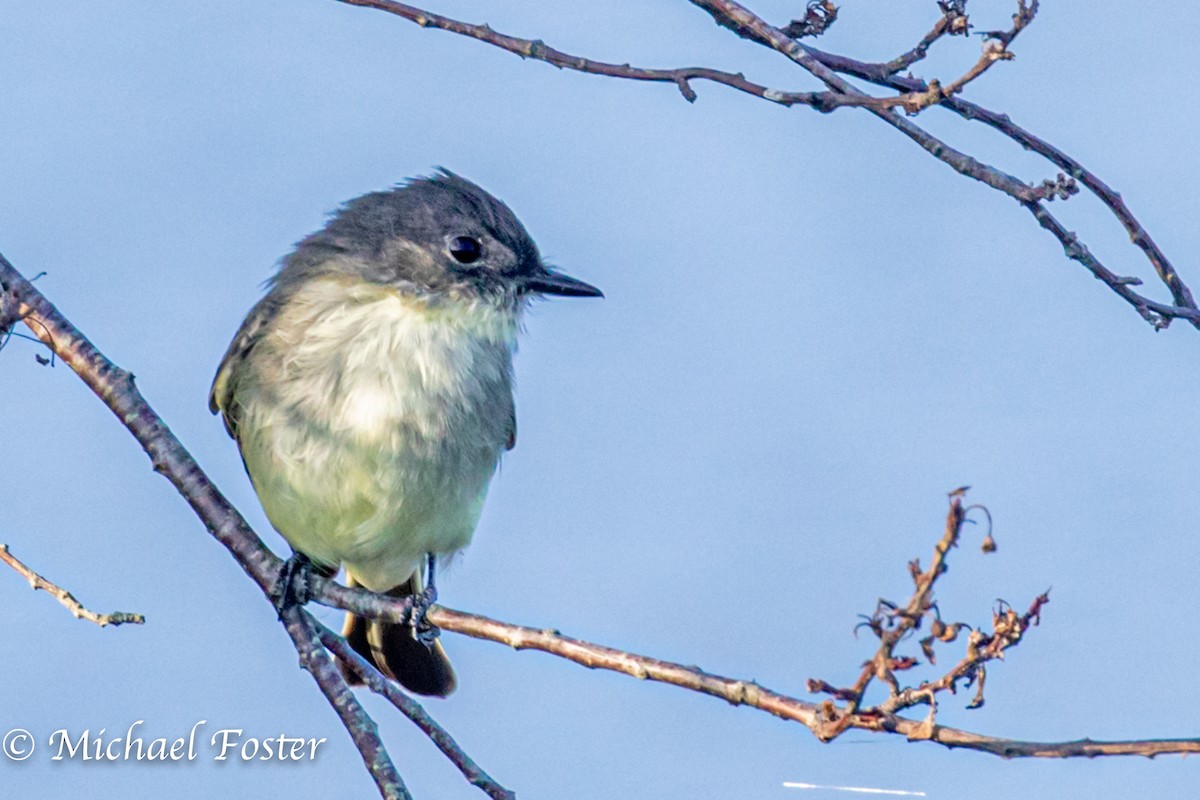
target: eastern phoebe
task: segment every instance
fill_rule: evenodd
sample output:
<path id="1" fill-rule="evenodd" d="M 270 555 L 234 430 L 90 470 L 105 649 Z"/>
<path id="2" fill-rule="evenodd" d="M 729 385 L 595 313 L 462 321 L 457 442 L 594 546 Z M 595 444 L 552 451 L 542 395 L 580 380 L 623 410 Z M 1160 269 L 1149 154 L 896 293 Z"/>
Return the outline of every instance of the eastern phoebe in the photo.
<path id="1" fill-rule="evenodd" d="M 221 413 L 272 526 L 301 554 L 332 574 L 341 564 L 351 584 L 398 596 L 428 597 L 420 569 L 428 558 L 431 584 L 435 559 L 459 552 L 469 544 L 501 453 L 516 444 L 512 362 L 522 312 L 530 298 L 543 295 L 602 296 L 599 289 L 546 267 L 526 230 L 506 205 L 470 182 L 446 171 L 354 199 L 333 214 L 323 229 L 301 240 L 269 281 L 267 293 L 248 314 L 222 360 L 211 389 L 210 409 Z M 455 688 L 455 674 L 437 640 L 419 641 L 412 626 L 371 622 L 349 615 L 344 632 L 352 646 L 385 673 L 416 693 L 445 696 Z"/>

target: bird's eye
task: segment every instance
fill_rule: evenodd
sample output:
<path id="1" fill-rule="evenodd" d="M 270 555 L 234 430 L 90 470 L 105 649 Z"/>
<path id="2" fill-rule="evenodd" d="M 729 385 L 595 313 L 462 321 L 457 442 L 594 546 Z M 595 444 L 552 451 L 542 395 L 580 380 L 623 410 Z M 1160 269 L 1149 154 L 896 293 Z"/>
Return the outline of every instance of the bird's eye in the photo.
<path id="1" fill-rule="evenodd" d="M 482 255 L 482 246 L 478 239 L 467 236 L 458 236 L 449 241 L 448 246 L 451 256 L 458 262 L 462 264 L 470 264 L 479 260 Z"/>

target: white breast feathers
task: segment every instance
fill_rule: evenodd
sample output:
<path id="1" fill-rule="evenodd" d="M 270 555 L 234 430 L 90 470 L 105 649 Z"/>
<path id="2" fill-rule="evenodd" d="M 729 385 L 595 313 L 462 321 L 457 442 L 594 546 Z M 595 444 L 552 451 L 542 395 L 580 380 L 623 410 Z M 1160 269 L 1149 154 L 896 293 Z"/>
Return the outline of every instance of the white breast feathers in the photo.
<path id="1" fill-rule="evenodd" d="M 518 326 L 518 311 L 480 301 L 428 300 L 362 282 L 331 279 L 317 280 L 290 298 L 250 357 L 254 362 L 237 384 L 237 401 L 242 409 L 239 438 L 248 470 L 271 521 L 292 545 L 317 561 L 341 563 L 369 588 L 386 590 L 405 580 L 425 552 L 448 553 L 465 547 L 472 535 L 489 482 L 512 426 L 511 362 Z"/>

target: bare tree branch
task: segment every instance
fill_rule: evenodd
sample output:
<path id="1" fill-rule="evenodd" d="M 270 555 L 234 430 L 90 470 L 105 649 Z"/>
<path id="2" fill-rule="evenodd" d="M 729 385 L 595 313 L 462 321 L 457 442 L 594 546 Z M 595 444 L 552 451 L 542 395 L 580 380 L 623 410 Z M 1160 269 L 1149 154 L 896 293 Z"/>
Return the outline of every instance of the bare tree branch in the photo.
<path id="1" fill-rule="evenodd" d="M 1092 757 L 1100 755 L 1157 755 L 1171 753 L 1200 753 L 1200 738 L 1107 741 L 1035 742 L 997 738 L 876 711 L 838 712 L 829 701 L 816 705 L 753 683 L 705 672 L 697 667 L 673 663 L 567 637 L 553 630 L 525 627 L 435 606 L 429 613 L 430 621 L 446 630 L 509 645 L 517 649 L 537 649 L 591 668 L 605 669 L 686 688 L 801 723 L 822 740 L 849 728 L 894 734 L 936 742 L 950 748 L 967 748 L 1005 757 Z M 272 554 L 217 489 L 144 399 L 127 372 L 112 364 L 0 255 L 0 292 L 13 292 L 18 313 L 34 333 L 65 361 L 118 417 L 150 456 L 155 469 L 164 475 L 185 498 L 213 536 L 223 544 L 269 599 L 283 562 Z M 345 701 L 348 690 L 328 673 L 337 673 L 319 645 L 321 637 L 303 621 L 307 619 L 298 608 L 284 618 L 306 668 L 311 671 L 352 734 L 386 798 L 394 783 L 387 769 L 386 754 L 376 735 L 369 735 L 358 706 Z M 310 587 L 314 601 L 371 618 L 404 623 L 412 618 L 412 602 L 354 589 L 314 576 Z"/>
<path id="2" fill-rule="evenodd" d="M 777 90 L 749 81 L 743 75 L 707 68 L 648 69 L 591 60 L 559 51 L 536 39 L 524 39 L 497 32 L 488 26 L 463 22 L 392 0 L 337 0 L 344 3 L 384 11 L 419 24 L 474 38 L 512 53 L 563 68 L 610 77 L 675 84 L 689 101 L 697 99 L 690 80 L 709 80 L 783 106 L 803 105 L 826 113 L 842 107 L 863 107 L 914 141 L 933 156 L 957 171 L 1017 200 L 1060 242 L 1067 257 L 1080 263 L 1157 329 L 1167 328 L 1173 319 L 1183 319 L 1200 330 L 1200 309 L 1177 272 L 1117 193 L 1063 152 L 1012 123 L 1007 115 L 991 111 L 955 96 L 997 61 L 1011 59 L 1010 44 L 1034 19 L 1038 9 L 1037 0 L 1018 0 L 1011 29 L 987 33 L 990 44 L 973 68 L 948 85 L 897 74 L 923 58 L 932 44 L 945 36 L 968 32 L 964 0 L 938 0 L 943 16 L 913 49 L 888 62 L 870 63 L 820 51 L 794 39 L 822 32 L 829 22 L 817 23 L 807 16 L 779 30 L 738 3 L 727 0 L 688 0 L 709 13 L 718 23 L 742 37 L 780 52 L 823 82 L 828 91 L 798 92 Z M 1027 149 L 1039 153 L 1095 194 L 1125 227 L 1135 245 L 1142 250 L 1171 294 L 1173 303 L 1156 302 L 1130 288 L 1142 284 L 1139 278 L 1118 275 L 1106 267 L 1044 207 L 1041 201 L 1070 195 L 1032 186 L 947 144 L 922 128 L 894 113 L 896 107 L 914 114 L 930 106 L 943 106 L 968 119 L 983 122 Z M 839 77 L 839 72 L 902 92 L 894 97 L 877 97 L 863 92 Z M 832 22 L 837 10 L 822 11 Z M 810 10 L 830 5 L 824 2 L 809 5 Z"/>
<path id="3" fill-rule="evenodd" d="M 375 9 L 409 20 L 423 27 L 439 29 L 476 39 L 526 59 L 542 61 L 558 68 L 621 79 L 675 84 L 688 102 L 694 102 L 698 97 L 689 83 L 694 80 L 704 80 L 720 84 L 784 106 L 799 105 L 822 106 L 827 103 L 838 103 L 837 98 L 822 92 L 785 92 L 748 81 L 741 75 L 705 67 L 688 67 L 668 69 L 641 68 L 625 64 L 615 64 L 572 55 L 549 46 L 539 39 L 524 39 L 501 33 L 484 24 L 472 24 L 436 14 L 392 0 L 336 0 L 345 4 Z"/>
<path id="4" fill-rule="evenodd" d="M 915 47 L 888 62 L 876 65 L 882 74 L 891 75 L 901 72 L 926 57 L 931 46 L 944 36 L 965 35 L 969 32 L 969 22 L 965 10 L 965 0 L 939 0 L 939 6 L 943 13 L 935 25 L 918 43 Z M 790 35 L 790 31 L 785 28 L 784 32 Z"/>
<path id="5" fill-rule="evenodd" d="M 992 537 L 990 512 L 982 506 L 963 507 L 967 486 L 952 492 L 943 537 L 936 545 L 929 569 L 922 570 L 917 559 L 908 564 L 915 588 L 910 600 L 902 606 L 881 599 L 875 611 L 859 627 L 868 627 L 881 643 L 874 656 L 864 664 L 856 683 L 850 688 L 835 688 L 825 681 L 809 679 L 809 691 L 827 694 L 846 703 L 841 709 L 830 703 L 822 708 L 827 727 L 820 733 L 822 739 L 832 739 L 849 727 L 855 716 L 878 716 L 889 718 L 899 711 L 921 704 L 929 704 L 930 710 L 925 722 L 908 738 L 931 738 L 936 731 L 936 695 L 947 691 L 956 695 L 959 682 L 976 686 L 976 694 L 966 708 L 980 708 L 984 702 L 983 690 L 987 663 L 1004 657 L 1005 651 L 1019 644 L 1027 630 L 1039 622 L 1042 608 L 1050 601 L 1046 593 L 1039 595 L 1024 614 L 1018 614 L 1002 600 L 993 615 L 991 634 L 979 629 L 970 630 L 965 656 L 940 678 L 901 688 L 897 674 L 918 666 L 919 658 L 897 654 L 896 647 L 928 621 L 931 633 L 920 641 L 921 651 L 930 665 L 936 663 L 935 642 L 954 643 L 962 629 L 970 627 L 962 623 L 945 623 L 934 599 L 935 584 L 946 571 L 949 552 L 957 546 L 969 511 L 978 507 L 987 517 L 989 528 L 982 547 L 984 553 L 995 552 L 996 546 Z M 863 709 L 863 697 L 874 680 L 885 682 L 890 693 L 886 701 Z"/>
<path id="6" fill-rule="evenodd" d="M 1061 242 L 1068 257 L 1079 262 L 1135 308 L 1141 316 L 1157 328 L 1165 328 L 1173 318 L 1185 318 L 1200 330 L 1200 314 L 1190 292 L 1138 224 L 1133 231 L 1128 219 L 1122 219 L 1134 240 L 1147 254 L 1178 305 L 1172 306 L 1151 301 L 1130 289 L 1135 281 L 1118 277 L 1106 268 L 1038 202 L 1040 198 L 1031 198 L 1009 190 L 1004 181 L 984 180 L 990 169 L 976 163 L 948 160 L 932 146 L 931 139 L 896 124 L 896 120 L 884 118 L 885 112 L 869 108 L 874 113 L 900 129 L 932 153 L 960 171 L 1008 194 L 1020 202 Z M 712 14 L 719 24 L 730 28 L 743 37 L 775 49 L 802 66 L 838 92 L 845 83 L 834 74 L 840 71 L 853 72 L 829 66 L 813 50 L 793 41 L 739 4 L 730 0 L 688 0 Z M 1072 175 L 1098 194 L 1115 213 L 1131 218 L 1127 210 L 1112 201 L 1114 193 L 1103 193 L 1090 181 L 1072 171 Z M 891 75 L 885 81 L 890 85 L 899 79 Z M 1021 30 L 1014 24 L 1013 38 Z M 1019 8 L 1026 9 L 1023 0 Z"/>
<path id="7" fill-rule="evenodd" d="M 921 88 L 908 91 L 894 98 L 882 98 L 874 105 L 881 108 L 898 107 L 913 115 L 928 107 L 939 104 L 963 91 L 967 85 L 981 76 L 996 62 L 1011 60 L 1015 57 L 1008 47 L 1035 18 L 1038 8 L 1038 0 L 1034 0 L 1027 6 L 1024 0 L 1018 0 L 1018 12 L 1014 14 L 1012 27 L 1005 31 L 992 31 L 987 34 L 979 60 L 959 78 L 944 86 L 936 79 L 931 80 Z M 968 33 L 969 23 L 964 11 L 965 1 L 953 3 L 940 2 L 943 12 L 942 18 L 914 49 L 887 63 L 874 66 L 883 74 L 891 76 L 925 56 L 929 46 L 944 34 Z"/>
<path id="8" fill-rule="evenodd" d="M 820 738 L 826 730 L 822 705 L 797 699 L 755 683 L 707 672 L 697 667 L 657 659 L 568 637 L 553 629 L 521 626 L 441 607 L 434 607 L 429 614 L 430 621 L 446 630 L 507 645 L 518 650 L 529 649 L 542 651 L 593 669 L 610 670 L 640 679 L 660 682 L 719 698 L 733 705 L 744 705 L 805 726 Z M 919 730 L 924 721 L 898 717 L 854 715 L 846 728 L 893 734 L 936 742 L 949 748 L 971 749 L 1007 758 L 1026 757 L 1058 758 L 1127 755 L 1155 756 L 1166 754 L 1200 753 L 1200 738 L 1099 741 L 1088 739 L 1063 742 L 1035 742 L 992 737 L 954 728 L 938 726 L 931 736 L 921 736 Z"/>
<path id="9" fill-rule="evenodd" d="M 124 612 L 115 612 L 107 614 L 99 614 L 86 608 L 68 591 L 45 578 L 27 566 L 11 554 L 8 545 L 0 543 L 0 559 L 27 580 L 32 589 L 45 591 L 54 597 L 78 619 L 84 619 L 102 627 L 126 624 L 144 624 L 145 620 L 143 614 Z"/>
<path id="10" fill-rule="evenodd" d="M 970 121 L 978 121 L 996 130 L 1025 149 L 1042 156 L 1091 191 L 1124 227 L 1133 244 L 1143 252 L 1172 296 L 1174 305 L 1157 303 L 1126 288 L 1142 284 L 1139 279 L 1116 276 L 1092 258 L 1101 273 L 1096 276 L 1138 310 L 1139 314 L 1160 329 L 1166 327 L 1172 319 L 1181 318 L 1200 329 L 1200 315 L 1191 292 L 1168 259 L 1127 206 L 1120 195 L 1075 159 L 1012 121 L 1008 115 L 993 111 L 958 97 L 951 97 L 938 104 Z M 920 79 L 889 74 L 884 65 L 864 63 L 847 57 L 808 48 L 814 57 L 833 70 L 901 91 L 913 93 L 928 92 L 929 86 Z M 1060 235 L 1055 229 L 1055 220 L 1050 229 L 1063 245 L 1068 257 L 1072 257 L 1071 234 Z M 1075 258 L 1096 274 L 1087 261 Z M 1038 217 L 1038 211 L 1027 205 L 1028 209 Z"/>
<path id="11" fill-rule="evenodd" d="M 291 606 L 281 612 L 280 617 L 298 652 L 301 667 L 310 673 L 348 731 L 384 800 L 413 800 L 379 737 L 377 726 L 361 705 L 323 645 L 314 625 L 315 621 L 307 611 L 297 606 Z"/>
<path id="12" fill-rule="evenodd" d="M 501 786 L 476 764 L 454 740 L 424 709 L 417 701 L 407 695 L 393 682 L 383 676 L 374 665 L 353 650 L 342 636 L 334 633 L 314 618 L 309 617 L 308 622 L 317 632 L 323 645 L 332 653 L 352 668 L 363 680 L 370 690 L 384 697 L 429 737 L 471 784 L 479 788 L 495 800 L 515 800 L 515 794 Z"/>

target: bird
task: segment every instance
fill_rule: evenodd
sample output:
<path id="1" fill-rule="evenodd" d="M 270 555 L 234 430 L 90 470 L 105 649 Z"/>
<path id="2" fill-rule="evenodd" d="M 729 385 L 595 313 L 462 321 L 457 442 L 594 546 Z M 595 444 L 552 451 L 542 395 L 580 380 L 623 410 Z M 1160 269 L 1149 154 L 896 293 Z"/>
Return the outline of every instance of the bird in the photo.
<path id="1" fill-rule="evenodd" d="M 532 237 L 508 206 L 474 183 L 445 169 L 349 200 L 283 258 L 228 347 L 212 383 L 208 405 L 238 445 L 243 464 L 270 523 L 294 549 L 288 564 L 308 564 L 330 577 L 344 567 L 348 585 L 431 603 L 435 567 L 463 550 L 471 541 L 501 455 L 516 444 L 517 430 L 513 391 L 513 360 L 523 313 L 532 299 L 545 296 L 604 297 L 600 290 L 545 263 Z M 382 672 L 416 694 L 445 697 L 455 689 L 458 680 L 441 644 L 417 625 L 372 621 L 348 613 L 343 632 L 349 644 Z M 341 665 L 351 683 L 362 683 L 355 671 Z"/>

